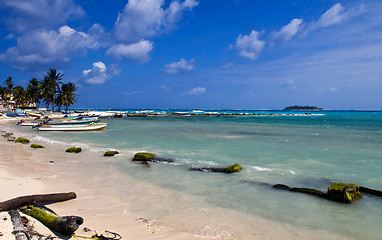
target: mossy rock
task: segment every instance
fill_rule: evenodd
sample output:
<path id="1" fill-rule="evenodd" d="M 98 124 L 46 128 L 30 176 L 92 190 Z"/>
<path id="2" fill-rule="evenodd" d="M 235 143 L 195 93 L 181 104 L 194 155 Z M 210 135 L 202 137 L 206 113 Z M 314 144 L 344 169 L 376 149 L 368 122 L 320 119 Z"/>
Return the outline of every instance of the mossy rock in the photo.
<path id="1" fill-rule="evenodd" d="M 224 171 L 225 173 L 229 173 L 240 172 L 242 169 L 241 165 L 240 165 L 236 163 L 231 166 L 227 166 Z"/>
<path id="2" fill-rule="evenodd" d="M 119 152 L 117 151 L 108 151 L 104 153 L 104 156 L 114 156 L 115 154 L 119 154 Z"/>
<path id="3" fill-rule="evenodd" d="M 37 144 L 31 144 L 31 148 L 44 148 L 44 146 Z"/>
<path id="4" fill-rule="evenodd" d="M 338 183 L 334 183 L 328 188 L 327 197 L 330 201 L 331 200 L 344 203 L 351 203 L 355 200 L 362 198 L 362 195 L 359 190 L 359 186 L 355 184 Z"/>
<path id="5" fill-rule="evenodd" d="M 21 137 L 19 137 L 14 141 L 17 143 L 21 143 L 26 144 L 30 142 L 29 139 Z"/>
<path id="6" fill-rule="evenodd" d="M 135 154 L 132 161 L 144 161 L 142 162 L 152 161 L 156 155 L 157 154 L 144 152 L 140 152 Z"/>
<path id="7" fill-rule="evenodd" d="M 66 151 L 66 152 L 75 153 L 79 153 L 83 150 L 81 148 L 77 147 L 70 147 L 72 148 L 68 148 Z"/>

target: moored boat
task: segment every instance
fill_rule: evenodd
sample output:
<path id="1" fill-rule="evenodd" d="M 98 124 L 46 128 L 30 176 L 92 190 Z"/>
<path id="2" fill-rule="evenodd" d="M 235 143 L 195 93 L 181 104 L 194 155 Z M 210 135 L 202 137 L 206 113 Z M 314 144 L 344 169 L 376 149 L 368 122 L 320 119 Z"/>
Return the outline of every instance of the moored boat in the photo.
<path id="1" fill-rule="evenodd" d="M 84 124 L 64 125 L 45 125 L 38 127 L 38 130 L 41 131 L 94 131 L 103 130 L 107 125 L 107 123 L 91 123 L 89 124 Z"/>

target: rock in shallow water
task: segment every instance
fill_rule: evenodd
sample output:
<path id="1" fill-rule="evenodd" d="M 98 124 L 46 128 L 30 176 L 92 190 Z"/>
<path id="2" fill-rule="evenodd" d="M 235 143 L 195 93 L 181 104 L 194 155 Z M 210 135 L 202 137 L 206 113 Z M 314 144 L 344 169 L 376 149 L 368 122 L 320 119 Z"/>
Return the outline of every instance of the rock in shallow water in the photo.
<path id="1" fill-rule="evenodd" d="M 351 203 L 355 200 L 362 198 L 362 195 L 359 190 L 359 186 L 355 184 L 338 183 L 334 183 L 328 188 L 327 197 L 330 200 L 345 203 Z"/>

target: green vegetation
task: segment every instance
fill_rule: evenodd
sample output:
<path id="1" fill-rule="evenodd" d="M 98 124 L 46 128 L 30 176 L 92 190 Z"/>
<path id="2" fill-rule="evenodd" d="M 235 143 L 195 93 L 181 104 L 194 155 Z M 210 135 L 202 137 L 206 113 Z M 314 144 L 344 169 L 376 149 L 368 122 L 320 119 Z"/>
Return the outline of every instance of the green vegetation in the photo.
<path id="1" fill-rule="evenodd" d="M 26 144 L 30 142 L 29 139 L 21 137 L 19 137 L 14 141 L 17 143 L 21 143 Z"/>
<path id="2" fill-rule="evenodd" d="M 79 153 L 83 150 L 81 148 L 77 147 L 70 147 L 72 148 L 68 148 L 66 151 L 66 152 L 73 153 Z"/>
<path id="3" fill-rule="evenodd" d="M 33 144 L 35 143 L 31 144 L 31 148 L 44 148 L 44 146 L 37 144 Z"/>
<path id="4" fill-rule="evenodd" d="M 4 82 L 4 87 L 0 86 L 0 98 L 10 110 L 18 108 L 35 107 L 38 109 L 41 102 L 45 102 L 47 111 L 49 111 L 50 105 L 53 112 L 55 105 L 58 106 L 58 110 L 61 111 L 61 106 L 65 106 L 66 110 L 78 100 L 76 92 L 77 88 L 73 83 L 62 83 L 61 81 L 64 74 L 58 73 L 56 69 L 49 69 L 41 80 L 34 78 L 31 79 L 25 89 L 21 86 L 14 87 L 14 85 L 12 77 L 8 77 Z"/>
<path id="5" fill-rule="evenodd" d="M 229 173 L 240 172 L 242 169 L 241 165 L 240 165 L 236 163 L 231 166 L 227 166 L 224 171 L 225 173 Z"/>
<path id="6" fill-rule="evenodd" d="M 119 154 L 119 152 L 117 151 L 108 151 L 104 153 L 104 156 L 114 156 L 115 154 Z"/>
<path id="7" fill-rule="evenodd" d="M 289 106 L 283 109 L 285 111 L 289 110 L 296 111 L 303 110 L 316 111 L 320 111 L 324 109 L 313 106 L 306 106 L 292 105 L 294 106 Z"/>

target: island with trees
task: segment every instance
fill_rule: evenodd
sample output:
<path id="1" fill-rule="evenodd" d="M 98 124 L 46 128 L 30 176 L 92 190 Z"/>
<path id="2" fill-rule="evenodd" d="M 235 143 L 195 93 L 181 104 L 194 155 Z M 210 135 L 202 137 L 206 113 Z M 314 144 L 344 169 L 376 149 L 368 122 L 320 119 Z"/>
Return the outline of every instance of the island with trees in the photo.
<path id="1" fill-rule="evenodd" d="M 321 111 L 324 109 L 320 108 L 319 108 L 315 106 L 308 106 L 292 105 L 294 106 L 289 106 L 283 109 L 285 111 Z"/>

